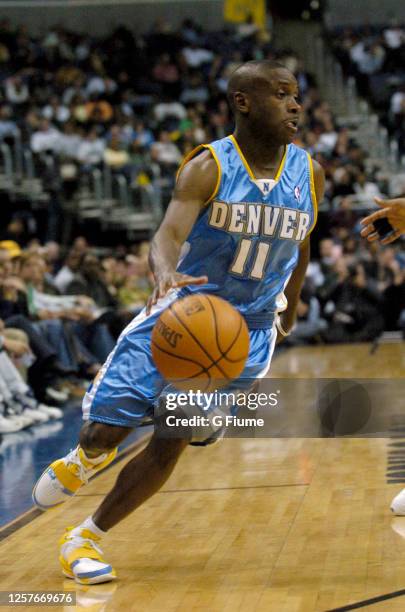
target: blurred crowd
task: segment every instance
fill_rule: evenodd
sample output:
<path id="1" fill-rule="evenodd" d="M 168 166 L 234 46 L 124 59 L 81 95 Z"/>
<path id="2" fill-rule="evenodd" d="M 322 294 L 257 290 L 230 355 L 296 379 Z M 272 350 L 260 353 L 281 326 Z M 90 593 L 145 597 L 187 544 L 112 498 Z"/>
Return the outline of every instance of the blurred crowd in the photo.
<path id="1" fill-rule="evenodd" d="M 292 50 L 275 48 L 270 35 L 251 24 L 211 33 L 187 18 L 176 32 L 161 19 L 142 37 L 121 26 L 105 39 L 54 28 L 39 38 L 31 35 L 26 27 L 12 28 L 7 20 L 0 21 L 0 140 L 10 144 L 17 135 L 33 153 L 40 172 L 55 198 L 73 198 L 79 182 L 93 169 L 107 165 L 133 185 L 156 181 L 169 195 L 180 160 L 197 145 L 233 133 L 232 118 L 225 98 L 228 76 L 241 62 L 255 58 L 278 59 L 294 72 L 300 85 L 303 114 L 297 144 L 304 147 L 325 167 L 326 193 L 314 239 L 313 256 L 298 309 L 298 321 L 288 343 L 373 341 L 385 330 L 405 329 L 405 259 L 400 244 L 384 248 L 359 238 L 361 212 L 352 203 L 362 200 L 367 208 L 386 188 L 376 179 L 377 169 L 366 169 L 367 155 L 345 126 L 338 124 L 328 104 L 321 99 L 315 81 Z M 51 227 L 41 233 L 32 221 L 36 211 L 12 212 L 0 234 L 0 354 L 12 365 L 18 390 L 8 395 L 2 388 L 3 365 L 0 359 L 0 431 L 21 429 L 26 410 L 38 411 L 38 407 L 63 402 L 82 393 L 107 356 L 125 325 L 144 305 L 153 284 L 147 263 L 148 243 L 115 248 L 113 252 L 92 247 L 82 235 L 67 248 L 60 247 L 61 207 L 53 207 Z M 392 67 L 399 48 L 393 33 L 381 35 L 391 50 L 386 59 Z M 52 156 L 55 174 L 49 177 L 43 156 Z M 347 33 L 337 42 L 350 51 L 352 34 Z M 403 105 L 397 96 L 395 106 L 403 112 Z"/>
<path id="2" fill-rule="evenodd" d="M 355 28 L 337 29 L 332 39 L 335 52 L 341 63 L 345 74 L 354 76 L 360 92 L 363 96 L 369 98 L 378 110 L 391 135 L 398 141 L 400 155 L 405 155 L 405 25 L 394 21 L 389 25 L 381 27 L 367 25 Z"/>
<path id="3" fill-rule="evenodd" d="M 98 254 L 88 247 L 87 240 L 80 236 L 63 257 L 58 243 L 49 243 L 42 247 L 35 240 L 23 251 L 15 241 L 5 240 L 0 242 L 0 432 L 17 431 L 26 425 L 27 418 L 33 422 L 41 420 L 41 410 L 60 418 L 61 411 L 48 405 L 64 405 L 69 399 L 82 397 L 86 389 L 113 348 L 120 333 L 129 322 L 143 307 L 151 289 L 151 280 L 147 261 L 149 244 L 142 243 L 129 249 L 116 249 L 113 255 L 109 253 Z M 14 383 L 2 385 L 4 358 L 8 361 L 6 371 L 13 370 Z"/>
<path id="4" fill-rule="evenodd" d="M 81 179 L 94 168 L 108 166 L 112 172 L 122 174 L 131 186 L 144 185 L 151 181 L 160 185 L 166 204 L 174 182 L 175 172 L 182 158 L 198 144 L 220 138 L 232 132 L 233 122 L 226 100 L 226 88 L 229 75 L 241 62 L 251 59 L 278 59 L 296 74 L 299 83 L 303 108 L 300 137 L 297 143 L 306 147 L 324 166 L 327 174 L 327 201 L 342 196 L 369 197 L 379 193 L 384 186 L 379 185 L 373 170 L 365 170 L 366 153 L 351 136 L 348 129 L 337 124 L 328 104 L 322 100 L 313 78 L 293 51 L 275 47 L 270 34 L 249 23 L 215 32 L 205 31 L 191 19 L 185 19 L 177 31 L 160 19 L 144 35 L 137 35 L 122 26 L 104 38 L 70 32 L 57 26 L 40 37 L 33 37 L 24 25 L 14 30 L 7 20 L 0 21 L 0 140 L 12 140 L 17 132 L 33 153 L 41 175 L 52 193 L 63 193 L 65 197 L 73 197 Z M 43 239 L 56 240 L 60 238 L 61 214 L 56 224 L 52 204 L 52 226 Z M 48 154 L 55 161 L 54 174 L 49 176 L 50 165 L 42 162 Z"/>
<path id="5" fill-rule="evenodd" d="M 399 246 L 380 247 L 377 242 L 368 243 L 343 230 L 338 231 L 332 226 L 331 236 L 321 239 L 319 245 L 319 258 L 311 260 L 299 302 L 297 323 L 291 335 L 287 340 L 289 344 L 301 344 L 310 342 L 329 343 L 374 342 L 385 331 L 401 331 L 405 339 L 405 253 Z"/>

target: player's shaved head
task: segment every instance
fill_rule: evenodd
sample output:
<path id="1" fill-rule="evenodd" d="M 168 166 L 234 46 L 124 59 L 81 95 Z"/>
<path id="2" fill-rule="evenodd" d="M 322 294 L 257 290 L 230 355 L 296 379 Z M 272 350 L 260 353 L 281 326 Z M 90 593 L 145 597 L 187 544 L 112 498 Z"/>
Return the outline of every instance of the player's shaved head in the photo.
<path id="1" fill-rule="evenodd" d="M 229 103 L 235 119 L 235 134 L 241 139 L 277 143 L 281 146 L 291 142 L 296 134 L 300 109 L 298 83 L 293 73 L 282 64 L 276 61 L 266 60 L 245 62 L 230 75 L 227 93 Z"/>
<path id="2" fill-rule="evenodd" d="M 291 72 L 280 62 L 273 60 L 255 60 L 244 63 L 240 66 L 231 74 L 227 88 L 227 95 L 228 101 L 233 112 L 236 110 L 235 103 L 235 96 L 238 92 L 249 93 L 260 90 L 264 83 L 268 83 L 271 72 L 278 70 L 283 70 L 293 76 Z"/>

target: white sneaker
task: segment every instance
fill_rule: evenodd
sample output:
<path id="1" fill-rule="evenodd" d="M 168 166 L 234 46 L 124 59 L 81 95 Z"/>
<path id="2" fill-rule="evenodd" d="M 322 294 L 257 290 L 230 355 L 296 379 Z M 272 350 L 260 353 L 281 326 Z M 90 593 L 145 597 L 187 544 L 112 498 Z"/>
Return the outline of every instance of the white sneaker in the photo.
<path id="1" fill-rule="evenodd" d="M 395 496 L 391 503 L 391 510 L 395 515 L 400 516 L 405 516 L 405 489 L 401 489 L 403 490 Z"/>
<path id="2" fill-rule="evenodd" d="M 32 396 L 28 394 L 20 393 L 16 393 L 13 397 L 13 401 L 18 404 L 19 404 L 28 408 L 36 409 L 38 404 L 38 401 Z"/>
<path id="3" fill-rule="evenodd" d="M 35 485 L 33 491 L 32 496 L 34 504 L 44 511 L 66 501 L 76 493 L 81 486 L 85 485 L 94 474 L 103 469 L 113 461 L 117 453 L 117 448 L 113 449 L 110 453 L 104 453 L 97 458 L 97 463 L 87 458 L 83 450 L 78 446 L 65 456 L 53 462 L 43 473 Z"/>
<path id="4" fill-rule="evenodd" d="M 25 427 L 24 423 L 16 418 L 11 418 L 0 415 L 0 434 L 13 433 L 20 431 Z"/>
<path id="5" fill-rule="evenodd" d="M 45 422 L 51 418 L 60 418 L 63 416 L 63 412 L 58 408 L 47 405 L 43 403 L 39 403 L 34 396 L 26 394 L 19 394 L 15 396 L 15 402 L 23 406 L 25 413 L 27 408 L 36 412 L 32 416 L 39 422 Z"/>
<path id="6" fill-rule="evenodd" d="M 52 401 L 59 403 L 63 403 L 67 402 L 69 398 L 69 394 L 63 391 L 60 391 L 50 386 L 46 388 L 46 398 L 48 398 Z"/>
<path id="7" fill-rule="evenodd" d="M 49 414 L 47 414 L 41 410 L 30 408 L 25 408 L 24 412 L 22 413 L 34 419 L 34 423 L 46 423 L 50 418 Z"/>
<path id="8" fill-rule="evenodd" d="M 19 417 L 24 417 L 31 420 L 29 424 L 40 423 L 45 422 L 49 420 L 49 416 L 44 413 L 45 412 L 38 411 L 34 404 L 30 400 L 26 402 L 22 396 L 20 398 L 16 398 L 9 403 L 9 409 L 10 413 L 18 416 Z"/>
<path id="9" fill-rule="evenodd" d="M 29 408 L 24 408 L 22 414 L 31 418 L 32 418 L 34 424 L 35 423 L 43 423 L 48 421 L 50 417 L 49 415 L 48 415 L 44 412 L 37 409 Z"/>
<path id="10" fill-rule="evenodd" d="M 6 411 L 4 415 L 9 419 L 14 421 L 17 423 L 21 423 L 23 428 L 28 427 L 34 423 L 35 421 L 33 417 L 23 413 L 21 405 L 14 404 L 7 404 Z"/>
<path id="11" fill-rule="evenodd" d="M 69 527 L 66 531 L 64 535 L 59 541 L 60 549 L 60 553 L 59 560 L 62 567 L 63 574 L 67 577 L 73 579 L 80 584 L 97 584 L 112 581 L 116 579 L 116 572 L 108 562 L 104 560 L 102 551 L 98 544 L 100 538 L 96 535 L 87 529 L 75 528 Z"/>
<path id="12" fill-rule="evenodd" d="M 37 410 L 42 412 L 47 415 L 52 419 L 58 419 L 63 417 L 63 411 L 60 409 L 56 407 L 46 405 L 46 404 L 41 403 L 37 405 Z"/>
<path id="13" fill-rule="evenodd" d="M 23 428 L 27 428 L 34 424 L 35 422 L 33 418 L 27 415 L 23 414 L 20 414 L 16 415 L 9 415 L 9 418 L 13 418 L 12 419 L 22 423 L 23 424 Z"/>

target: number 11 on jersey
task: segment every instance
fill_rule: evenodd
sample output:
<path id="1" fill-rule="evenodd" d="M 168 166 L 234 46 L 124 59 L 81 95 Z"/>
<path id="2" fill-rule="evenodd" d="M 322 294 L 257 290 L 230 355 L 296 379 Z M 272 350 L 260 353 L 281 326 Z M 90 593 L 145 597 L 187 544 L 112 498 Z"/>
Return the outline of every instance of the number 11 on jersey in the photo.
<path id="1" fill-rule="evenodd" d="M 240 242 L 239 246 L 232 264 L 229 271 L 234 274 L 258 280 L 263 279 L 264 270 L 270 249 L 270 244 L 263 242 L 254 243 L 252 240 L 243 238 Z M 253 249 L 255 249 L 255 255 L 251 269 L 252 270 L 246 270 L 246 265 L 247 261 Z"/>

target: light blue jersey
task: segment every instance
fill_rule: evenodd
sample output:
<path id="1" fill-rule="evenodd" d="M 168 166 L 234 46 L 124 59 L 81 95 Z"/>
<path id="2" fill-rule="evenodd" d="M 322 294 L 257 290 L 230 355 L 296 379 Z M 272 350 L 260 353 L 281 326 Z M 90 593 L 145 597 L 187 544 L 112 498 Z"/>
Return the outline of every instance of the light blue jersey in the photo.
<path id="1" fill-rule="evenodd" d="M 304 150 L 292 144 L 288 145 L 276 176 L 274 180 L 256 180 L 234 137 L 230 136 L 207 145 L 200 146 L 187 157 L 184 164 L 206 147 L 210 150 L 218 166 L 218 182 L 215 192 L 195 224 L 184 246 L 178 271 L 195 276 L 208 275 L 209 283 L 203 287 L 197 286 L 185 288 L 181 293 L 204 292 L 218 295 L 232 303 L 249 320 L 257 320 L 266 313 L 272 314 L 283 307 L 283 291 L 293 270 L 297 264 L 300 244 L 309 234 L 316 222 L 316 199 L 311 158 Z"/>
<path id="2" fill-rule="evenodd" d="M 283 291 L 298 260 L 300 243 L 308 236 L 316 221 L 316 201 L 311 160 L 305 151 L 293 145 L 288 145 L 275 180 L 256 180 L 233 136 L 199 147 L 186 158 L 185 163 L 204 148 L 209 148 L 220 170 L 215 191 L 194 226 L 184 246 L 178 270 L 194 276 L 208 275 L 209 284 L 171 291 L 152 308 L 151 314 L 147 315 L 145 310 L 132 321 L 122 333 L 114 350 L 110 355 L 83 400 L 83 418 L 103 423 L 132 427 L 153 414 L 153 408 L 168 384 L 157 370 L 152 357 L 150 344 L 153 327 L 163 310 L 179 297 L 190 292 L 203 292 L 216 294 L 229 301 L 245 316 L 249 329 L 250 343 L 249 354 L 241 378 L 232 382 L 231 388 L 245 389 L 250 387 L 252 380 L 265 375 L 269 367 L 277 336 L 273 313 L 286 307 Z"/>

